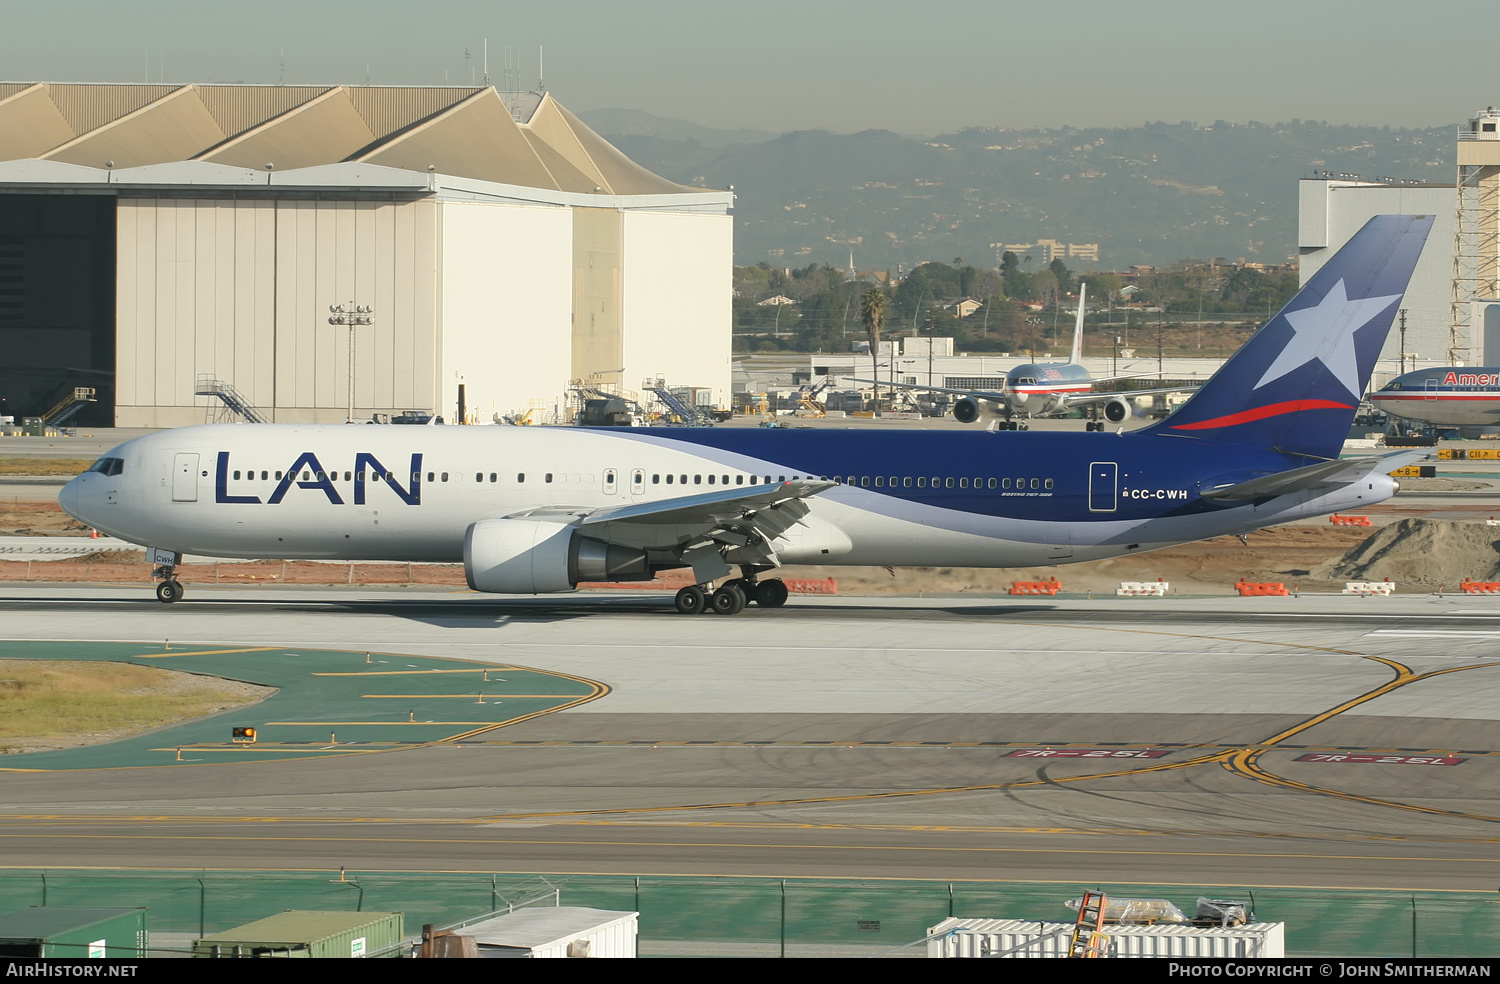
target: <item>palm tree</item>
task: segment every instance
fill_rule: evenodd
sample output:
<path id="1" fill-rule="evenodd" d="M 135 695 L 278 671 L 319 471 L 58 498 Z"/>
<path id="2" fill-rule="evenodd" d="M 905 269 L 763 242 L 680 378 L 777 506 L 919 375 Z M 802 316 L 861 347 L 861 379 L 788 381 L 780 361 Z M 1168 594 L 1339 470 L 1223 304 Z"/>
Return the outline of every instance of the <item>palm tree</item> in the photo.
<path id="1" fill-rule="evenodd" d="M 880 404 L 878 378 L 878 358 L 881 332 L 886 312 L 886 299 L 879 286 L 870 286 L 861 297 L 860 319 L 866 329 L 869 338 L 874 384 L 874 412 L 878 413 Z"/>

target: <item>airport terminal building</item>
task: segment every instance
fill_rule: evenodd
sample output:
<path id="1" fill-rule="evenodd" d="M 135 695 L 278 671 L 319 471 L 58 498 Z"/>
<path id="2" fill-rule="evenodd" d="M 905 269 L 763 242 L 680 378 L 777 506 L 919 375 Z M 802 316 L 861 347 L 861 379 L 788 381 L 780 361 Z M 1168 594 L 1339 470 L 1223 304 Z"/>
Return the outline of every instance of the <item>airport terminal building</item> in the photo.
<path id="1" fill-rule="evenodd" d="M 67 386 L 96 386 L 100 399 L 84 423 L 163 427 L 205 422 L 219 404 L 200 394 L 210 379 L 231 386 L 265 417 L 278 422 L 335 422 L 382 413 L 418 410 L 455 418 L 462 398 L 471 419 L 562 409 L 576 382 L 634 391 L 649 377 L 701 388 L 728 405 L 733 193 L 678 186 L 634 164 L 544 92 L 500 92 L 491 87 L 0 84 L 0 383 L 1 413 L 35 414 Z M 331 304 L 370 306 L 372 324 L 354 328 L 352 373 L 348 328 L 329 325 Z"/>

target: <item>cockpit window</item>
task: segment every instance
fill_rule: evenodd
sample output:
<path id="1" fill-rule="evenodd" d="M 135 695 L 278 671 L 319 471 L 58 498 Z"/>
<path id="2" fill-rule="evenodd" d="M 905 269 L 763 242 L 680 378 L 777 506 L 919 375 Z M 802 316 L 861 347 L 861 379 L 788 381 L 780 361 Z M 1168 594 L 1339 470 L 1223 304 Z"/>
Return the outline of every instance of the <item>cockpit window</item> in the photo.
<path id="1" fill-rule="evenodd" d="M 107 457 L 99 459 L 87 471 L 100 473 L 110 477 L 122 474 L 124 462 L 122 458 Z"/>

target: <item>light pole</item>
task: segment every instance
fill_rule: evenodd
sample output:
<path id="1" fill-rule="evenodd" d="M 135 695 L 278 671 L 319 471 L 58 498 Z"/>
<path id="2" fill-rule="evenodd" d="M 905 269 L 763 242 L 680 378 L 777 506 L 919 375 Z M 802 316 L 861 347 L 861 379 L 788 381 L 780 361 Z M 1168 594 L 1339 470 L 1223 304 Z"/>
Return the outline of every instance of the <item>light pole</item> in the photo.
<path id="1" fill-rule="evenodd" d="M 354 328 L 358 326 L 369 326 L 373 324 L 373 305 L 357 305 L 352 302 L 348 304 L 330 305 L 331 316 L 327 319 L 330 325 L 348 327 L 348 377 L 347 392 L 348 406 L 346 423 L 353 423 L 353 413 L 355 374 L 354 349 Z"/>

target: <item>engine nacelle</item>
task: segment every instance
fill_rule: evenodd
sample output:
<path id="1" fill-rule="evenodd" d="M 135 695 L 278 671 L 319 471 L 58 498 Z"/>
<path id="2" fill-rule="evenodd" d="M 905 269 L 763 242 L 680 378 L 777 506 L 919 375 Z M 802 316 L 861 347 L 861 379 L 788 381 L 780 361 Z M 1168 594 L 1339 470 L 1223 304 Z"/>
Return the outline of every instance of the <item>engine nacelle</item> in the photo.
<path id="1" fill-rule="evenodd" d="M 1111 423 L 1121 423 L 1131 418 L 1134 414 L 1134 410 L 1129 400 L 1124 398 L 1116 397 L 1105 404 L 1103 410 L 1104 417 Z"/>
<path id="2" fill-rule="evenodd" d="M 534 594 L 569 591 L 581 581 L 649 580 L 652 576 L 645 552 L 583 537 L 574 525 L 552 521 L 525 519 L 490 519 L 471 524 L 465 535 L 464 552 L 466 579 L 471 590 L 492 593 Z"/>
<path id="3" fill-rule="evenodd" d="M 965 396 L 956 401 L 952 409 L 953 416 L 958 422 L 967 424 L 982 420 L 1004 418 L 1004 413 L 1000 404 L 994 401 L 971 396 Z"/>

